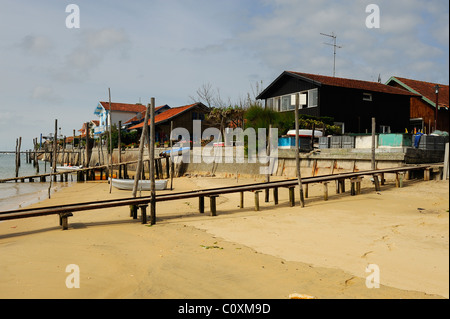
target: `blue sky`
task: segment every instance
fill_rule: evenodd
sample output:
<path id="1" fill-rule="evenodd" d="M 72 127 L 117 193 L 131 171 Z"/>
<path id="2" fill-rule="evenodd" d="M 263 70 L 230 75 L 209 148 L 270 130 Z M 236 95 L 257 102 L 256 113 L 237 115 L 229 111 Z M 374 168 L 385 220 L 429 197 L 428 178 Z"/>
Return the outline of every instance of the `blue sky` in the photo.
<path id="1" fill-rule="evenodd" d="M 448 85 L 449 31 L 449 3 L 442 0 L 359 1 L 355 0 L 326 1 L 322 0 L 262 0 L 218 1 L 214 0 L 108 1 L 0 0 L 0 150 L 14 150 L 16 137 L 22 136 L 24 148 L 30 148 L 34 137 L 52 132 L 56 118 L 63 135 L 72 135 L 73 129 L 80 130 L 82 123 L 95 118 L 93 112 L 99 100 L 107 100 L 110 87 L 113 102 L 148 103 L 154 96 L 158 105 L 167 104 L 173 107 L 190 104 L 197 89 L 208 83 L 226 100 L 237 102 L 251 92 L 257 82 L 265 87 L 285 70 L 330 75 L 333 71 L 333 48 L 325 44 L 332 40 L 319 34 L 336 34 L 338 46 L 336 61 L 336 76 L 371 81 L 376 81 L 380 73 L 383 83 L 393 75 Z M 65 24 L 67 4 L 78 4 L 80 11 L 80 29 L 68 29 Z M 366 28 L 365 21 L 368 15 L 365 10 L 370 3 L 377 4 L 380 9 L 380 28 Z"/>

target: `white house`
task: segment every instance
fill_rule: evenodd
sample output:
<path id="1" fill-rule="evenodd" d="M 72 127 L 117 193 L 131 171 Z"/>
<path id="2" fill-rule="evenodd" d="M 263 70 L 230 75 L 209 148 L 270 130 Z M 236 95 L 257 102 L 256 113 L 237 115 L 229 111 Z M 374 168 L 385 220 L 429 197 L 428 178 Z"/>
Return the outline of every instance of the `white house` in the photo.
<path id="1" fill-rule="evenodd" d="M 138 103 L 136 104 L 116 103 L 110 102 L 112 103 L 100 101 L 95 109 L 94 114 L 100 118 L 98 126 L 94 129 L 94 135 L 99 135 L 105 132 L 108 128 L 109 123 L 108 120 L 109 112 L 111 112 L 111 121 L 112 125 L 118 126 L 119 121 L 125 122 L 131 118 L 142 112 L 146 110 L 146 106 Z"/>

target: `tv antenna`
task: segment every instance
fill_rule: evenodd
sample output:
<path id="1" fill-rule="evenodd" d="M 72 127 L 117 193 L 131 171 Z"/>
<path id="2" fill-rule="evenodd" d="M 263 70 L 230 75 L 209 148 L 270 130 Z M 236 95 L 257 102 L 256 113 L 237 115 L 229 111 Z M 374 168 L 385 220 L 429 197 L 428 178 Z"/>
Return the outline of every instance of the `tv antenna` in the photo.
<path id="1" fill-rule="evenodd" d="M 333 44 L 328 43 L 324 43 L 324 44 L 333 46 L 334 48 L 334 54 L 333 71 L 333 77 L 335 77 L 335 70 L 336 52 L 336 48 L 342 48 L 342 46 L 340 46 L 336 45 L 336 40 L 337 36 L 332 32 L 332 34 L 331 35 L 322 33 L 319 34 L 333 38 Z"/>

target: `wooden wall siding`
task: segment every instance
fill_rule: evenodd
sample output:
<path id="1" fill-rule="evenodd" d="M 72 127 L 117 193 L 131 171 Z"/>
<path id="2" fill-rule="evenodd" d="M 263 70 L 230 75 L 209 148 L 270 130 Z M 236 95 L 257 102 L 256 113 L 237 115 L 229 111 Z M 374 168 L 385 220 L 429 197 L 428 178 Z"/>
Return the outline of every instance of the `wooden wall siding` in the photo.
<path id="1" fill-rule="evenodd" d="M 193 112 L 206 114 L 207 113 L 204 109 L 197 107 L 189 110 L 176 117 L 172 120 L 174 129 L 180 127 L 185 128 L 189 131 L 191 139 L 193 134 L 193 123 L 192 114 Z M 156 125 L 156 131 L 159 138 L 159 142 L 169 141 L 168 140 L 170 136 L 170 119 L 169 121 Z M 205 127 L 204 120 L 202 122 L 202 134 Z"/>
<path id="2" fill-rule="evenodd" d="M 280 96 L 284 95 L 312 89 L 320 87 L 319 86 L 302 80 L 291 77 L 286 75 L 280 78 L 273 86 L 265 95 L 264 98 Z"/>
<path id="3" fill-rule="evenodd" d="M 435 112 L 435 108 L 423 100 L 419 97 L 410 97 L 410 118 L 423 118 L 424 124 L 428 133 L 429 127 L 430 122 L 432 128 L 434 126 Z M 446 131 L 449 132 L 449 110 L 440 109 L 438 112 L 438 122 L 437 124 L 438 130 Z M 404 89 L 401 85 L 393 81 L 389 84 L 395 87 Z"/>
<path id="4" fill-rule="evenodd" d="M 377 92 L 368 92 L 354 89 L 323 86 L 321 92 L 321 116 L 330 116 L 334 118 L 336 122 L 345 122 L 345 132 L 362 133 L 371 132 L 371 118 L 375 116 L 377 124 L 377 131 L 379 131 L 380 124 L 390 126 L 392 132 L 403 132 L 408 127 L 409 121 L 409 97 L 407 96 L 389 94 Z M 363 101 L 363 93 L 372 93 L 372 101 Z"/>
<path id="5" fill-rule="evenodd" d="M 435 108 L 431 106 L 420 98 L 416 97 L 412 97 L 410 100 L 411 110 L 410 109 L 411 118 L 423 118 L 424 125 L 427 129 L 427 133 L 429 130 L 430 123 L 432 130 L 434 126 L 435 114 Z M 440 130 L 449 132 L 449 111 L 442 108 L 438 111 L 438 118 L 437 129 Z"/>

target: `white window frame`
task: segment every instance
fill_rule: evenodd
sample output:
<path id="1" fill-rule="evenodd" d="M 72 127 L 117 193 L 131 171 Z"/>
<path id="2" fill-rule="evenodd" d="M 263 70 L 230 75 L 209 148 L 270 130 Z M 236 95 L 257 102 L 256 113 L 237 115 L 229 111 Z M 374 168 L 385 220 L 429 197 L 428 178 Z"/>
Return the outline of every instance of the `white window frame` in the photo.
<path id="1" fill-rule="evenodd" d="M 391 129 L 390 126 L 386 125 L 380 125 L 380 133 L 386 134 L 391 133 Z"/>
<path id="2" fill-rule="evenodd" d="M 341 134 L 345 134 L 345 123 L 343 122 L 334 122 L 333 125 L 341 127 Z"/>
<path id="3" fill-rule="evenodd" d="M 318 90 L 317 88 L 306 91 L 308 92 L 307 100 L 307 106 L 308 108 L 317 107 L 318 105 Z M 315 95 L 315 99 L 314 101 L 314 97 Z"/>
<path id="4" fill-rule="evenodd" d="M 372 98 L 372 93 L 363 93 L 363 101 L 370 101 L 370 103 L 373 99 Z"/>

